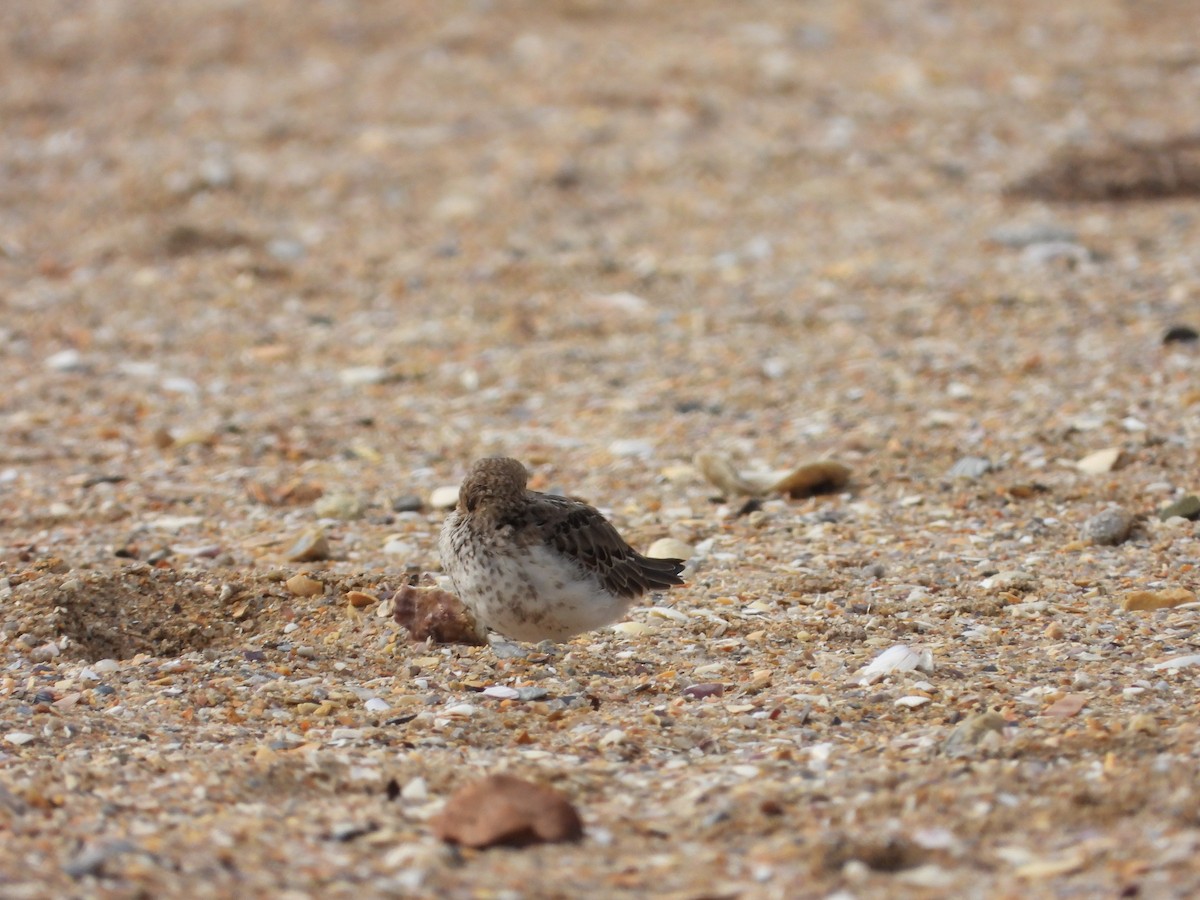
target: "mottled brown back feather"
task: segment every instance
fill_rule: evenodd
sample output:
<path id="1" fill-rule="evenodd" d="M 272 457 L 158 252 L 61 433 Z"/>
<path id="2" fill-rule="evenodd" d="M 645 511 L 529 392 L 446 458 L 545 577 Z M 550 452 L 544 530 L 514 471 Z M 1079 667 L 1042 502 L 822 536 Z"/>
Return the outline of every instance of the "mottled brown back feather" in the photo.
<path id="1" fill-rule="evenodd" d="M 650 590 L 660 590 L 684 583 L 679 576 L 686 562 L 675 559 L 656 559 L 645 557 L 629 546 L 599 511 L 581 501 L 529 491 L 529 502 L 523 510 L 522 522 L 511 522 L 515 526 L 529 524 L 534 526 L 539 537 L 578 563 L 583 570 L 596 576 L 607 590 L 620 597 L 636 598 Z"/>

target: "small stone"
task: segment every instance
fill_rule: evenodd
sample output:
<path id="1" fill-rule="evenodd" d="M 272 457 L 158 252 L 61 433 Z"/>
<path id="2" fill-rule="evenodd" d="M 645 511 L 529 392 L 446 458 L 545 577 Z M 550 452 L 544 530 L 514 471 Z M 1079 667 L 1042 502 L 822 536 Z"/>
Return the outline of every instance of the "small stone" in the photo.
<path id="1" fill-rule="evenodd" d="M 458 501 L 459 488 L 458 484 L 453 486 L 444 486 L 434 489 L 429 498 L 429 504 L 432 509 L 450 509 L 456 506 Z"/>
<path id="2" fill-rule="evenodd" d="M 300 242 L 292 239 L 282 238 L 276 238 L 269 241 L 266 246 L 267 253 L 274 258 L 282 262 L 295 262 L 300 260 L 306 255 L 306 247 Z"/>
<path id="3" fill-rule="evenodd" d="M 92 664 L 91 669 L 98 674 L 111 674 L 119 671 L 120 665 L 115 659 L 109 658 L 103 658 Z"/>
<path id="4" fill-rule="evenodd" d="M 400 798 L 407 803 L 414 804 L 423 804 L 427 802 L 429 798 L 428 786 L 426 781 L 421 775 L 413 778 L 404 785 L 400 792 Z"/>
<path id="5" fill-rule="evenodd" d="M 1134 517 L 1122 508 L 1112 507 L 1098 513 L 1087 520 L 1080 531 L 1082 539 L 1095 545 L 1114 546 L 1123 543 L 1129 535 L 1134 522 Z"/>
<path id="6" fill-rule="evenodd" d="M 87 366 L 80 351 L 72 348 L 63 350 L 53 354 L 45 359 L 44 363 L 46 367 L 53 371 L 62 372 L 79 372 L 87 370 Z"/>
<path id="7" fill-rule="evenodd" d="M 906 695 L 894 701 L 895 706 L 910 708 L 915 708 L 931 702 L 931 698 L 920 695 Z"/>
<path id="8" fill-rule="evenodd" d="M 494 775 L 464 786 L 449 799 L 443 811 L 432 822 L 434 833 L 444 842 L 476 848 L 483 848 L 502 845 L 521 846 L 548 842 L 579 841 L 583 835 L 583 824 L 577 812 L 561 792 L 551 787 L 504 775 Z"/>
<path id="9" fill-rule="evenodd" d="M 293 576 L 285 581 L 284 585 L 289 592 L 296 596 L 305 597 L 321 596 L 325 590 L 325 584 L 302 573 Z"/>
<path id="10" fill-rule="evenodd" d="M 695 548 L 684 542 L 671 538 L 661 538 L 652 543 L 645 553 L 646 557 L 658 559 L 676 559 L 685 561 L 694 556 L 696 552 Z"/>
<path id="11" fill-rule="evenodd" d="M 608 450 L 613 456 L 624 457 L 635 457 L 648 458 L 654 454 L 654 445 L 648 441 L 637 439 L 619 439 L 609 443 Z"/>
<path id="12" fill-rule="evenodd" d="M 1113 447 L 1096 451 L 1079 460 L 1075 465 L 1078 470 L 1088 474 L 1101 474 L 1109 472 L 1117 466 L 1122 454 L 1121 448 Z"/>
<path id="13" fill-rule="evenodd" d="M 1143 611 L 1172 608 L 1197 601 L 1195 593 L 1185 588 L 1177 587 L 1154 591 L 1145 590 L 1131 592 L 1125 595 L 1122 601 L 1122 609 L 1129 611 Z"/>
<path id="14" fill-rule="evenodd" d="M 353 590 L 347 592 L 346 597 L 350 605 L 356 608 L 364 608 L 379 601 L 378 597 L 368 592 Z"/>
<path id="15" fill-rule="evenodd" d="M 992 463 L 984 457 L 966 456 L 957 460 L 948 472 L 949 477 L 973 481 L 978 479 L 992 470 Z"/>
<path id="16" fill-rule="evenodd" d="M 424 501 L 419 495 L 402 495 L 394 499 L 391 505 L 393 511 L 398 513 L 411 512 L 420 512 L 424 507 Z M 457 487 L 455 490 L 455 496 L 457 499 Z"/>
<path id="17" fill-rule="evenodd" d="M 384 712 L 392 707 L 387 701 L 377 697 L 372 697 L 367 700 L 364 705 L 367 710 L 373 712 Z"/>
<path id="18" fill-rule="evenodd" d="M 330 555 L 330 547 L 324 531 L 319 528 L 314 528 L 303 533 L 294 543 L 285 555 L 288 560 L 294 562 L 308 562 L 328 559 Z"/>
<path id="19" fill-rule="evenodd" d="M 27 732 L 9 732 L 4 736 L 7 742 L 16 746 L 22 746 L 35 740 L 35 735 Z"/>
<path id="20" fill-rule="evenodd" d="M 313 511 L 319 517 L 346 520 L 360 519 L 367 509 L 367 503 L 361 498 L 355 495 L 346 493 L 325 494 L 313 503 Z"/>
<path id="21" fill-rule="evenodd" d="M 1133 715 L 1126 725 L 1127 733 L 1155 735 L 1159 733 L 1159 727 L 1157 721 L 1154 716 L 1146 713 L 1141 713 Z"/>
<path id="22" fill-rule="evenodd" d="M 1162 508 L 1158 513 L 1160 520 L 1165 521 L 1173 517 L 1179 517 L 1190 520 L 1195 520 L 1200 517 L 1200 497 L 1193 495 L 1188 495 Z"/>
<path id="23" fill-rule="evenodd" d="M 345 369 L 339 372 L 339 380 L 345 387 L 354 387 L 379 384 L 385 381 L 388 376 L 388 371 L 382 367 L 370 366 L 359 366 Z"/>
<path id="24" fill-rule="evenodd" d="M 1163 338 L 1163 344 L 1178 343 L 1188 343 L 1195 342 L 1200 339 L 1200 331 L 1188 325 L 1176 325 L 1169 328 Z"/>

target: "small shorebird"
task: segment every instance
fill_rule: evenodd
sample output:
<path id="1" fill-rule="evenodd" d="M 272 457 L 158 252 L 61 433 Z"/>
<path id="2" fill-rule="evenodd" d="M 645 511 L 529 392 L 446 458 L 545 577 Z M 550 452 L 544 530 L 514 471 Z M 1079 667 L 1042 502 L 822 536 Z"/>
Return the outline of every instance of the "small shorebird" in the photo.
<path id="1" fill-rule="evenodd" d="M 681 560 L 647 558 L 631 548 L 599 511 L 581 501 L 527 490 L 528 472 L 517 459 L 486 458 L 476 461 L 460 488 L 458 504 L 445 521 L 438 544 L 442 562 L 462 603 L 474 614 L 481 637 L 489 628 L 511 639 L 533 642 L 564 639 L 620 620 L 635 600 L 650 590 L 666 589 L 683 583 L 679 575 L 685 564 Z"/>

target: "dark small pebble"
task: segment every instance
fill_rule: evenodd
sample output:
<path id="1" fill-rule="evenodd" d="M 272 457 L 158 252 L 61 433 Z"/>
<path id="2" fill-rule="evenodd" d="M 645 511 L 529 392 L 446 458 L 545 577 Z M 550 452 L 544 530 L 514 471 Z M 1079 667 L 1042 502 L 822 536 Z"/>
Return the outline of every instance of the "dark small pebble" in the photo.
<path id="1" fill-rule="evenodd" d="M 94 693 L 103 696 L 109 696 L 115 694 L 117 690 L 109 685 L 102 684 L 93 689 Z"/>
<path id="2" fill-rule="evenodd" d="M 1195 328 L 1185 325 L 1175 325 L 1168 329 L 1163 338 L 1163 343 L 1168 344 L 1178 342 L 1194 342 L 1200 339 L 1200 333 Z"/>
<path id="3" fill-rule="evenodd" d="M 1158 514 L 1163 521 L 1176 516 L 1191 520 L 1195 520 L 1200 517 L 1200 498 L 1195 495 L 1188 495 L 1161 509 Z"/>
<path id="4" fill-rule="evenodd" d="M 392 503 L 392 510 L 397 513 L 406 512 L 418 512 L 422 510 L 424 505 L 423 499 L 419 496 L 415 495 L 404 495 L 394 499 Z"/>

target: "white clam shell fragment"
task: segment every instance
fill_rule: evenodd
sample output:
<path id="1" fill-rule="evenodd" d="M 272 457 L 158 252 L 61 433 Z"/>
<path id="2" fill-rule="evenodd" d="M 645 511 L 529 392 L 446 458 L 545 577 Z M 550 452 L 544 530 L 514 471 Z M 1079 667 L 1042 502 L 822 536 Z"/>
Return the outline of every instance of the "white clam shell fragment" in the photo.
<path id="1" fill-rule="evenodd" d="M 932 673 L 934 666 L 932 651 L 925 649 L 915 649 L 903 644 L 897 644 L 884 651 L 858 673 L 858 682 L 863 686 L 875 684 L 891 674 L 917 671 Z"/>

